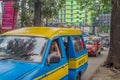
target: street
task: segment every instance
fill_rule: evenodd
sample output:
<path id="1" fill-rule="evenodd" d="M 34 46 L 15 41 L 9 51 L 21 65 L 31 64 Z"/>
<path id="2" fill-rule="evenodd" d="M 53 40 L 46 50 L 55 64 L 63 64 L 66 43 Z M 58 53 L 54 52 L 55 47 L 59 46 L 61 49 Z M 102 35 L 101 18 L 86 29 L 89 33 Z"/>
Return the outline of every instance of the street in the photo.
<path id="1" fill-rule="evenodd" d="M 90 80 L 91 78 L 94 74 L 98 67 L 105 61 L 108 54 L 108 49 L 106 47 L 101 53 L 101 54 L 96 57 L 89 57 L 88 66 L 87 70 L 83 76 L 82 75 L 82 80 Z"/>

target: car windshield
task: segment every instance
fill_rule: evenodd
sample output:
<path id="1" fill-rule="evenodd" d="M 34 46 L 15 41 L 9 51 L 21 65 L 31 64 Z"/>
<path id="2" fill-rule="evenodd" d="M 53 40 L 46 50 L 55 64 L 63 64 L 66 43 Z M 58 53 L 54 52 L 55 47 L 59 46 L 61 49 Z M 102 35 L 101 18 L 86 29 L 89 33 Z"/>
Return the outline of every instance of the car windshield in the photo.
<path id="1" fill-rule="evenodd" d="M 0 45 L 0 60 L 8 59 L 12 60 L 16 60 L 26 62 L 41 62 L 43 57 L 46 46 L 48 39 L 39 37 L 30 37 L 26 36 L 28 37 L 22 36 L 2 36 L 4 37 L 0 37 L 0 42 L 1 40 Z"/>

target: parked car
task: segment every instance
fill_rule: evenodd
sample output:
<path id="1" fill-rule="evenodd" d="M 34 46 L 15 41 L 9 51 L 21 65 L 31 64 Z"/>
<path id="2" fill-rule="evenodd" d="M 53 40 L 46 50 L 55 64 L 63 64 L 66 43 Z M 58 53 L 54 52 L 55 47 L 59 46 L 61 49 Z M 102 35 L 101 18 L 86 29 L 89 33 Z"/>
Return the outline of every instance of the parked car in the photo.
<path id="1" fill-rule="evenodd" d="M 100 42 L 98 42 L 94 40 L 90 40 L 86 41 L 86 46 L 88 50 L 88 55 L 96 56 L 101 53 L 101 47 L 99 43 Z"/>

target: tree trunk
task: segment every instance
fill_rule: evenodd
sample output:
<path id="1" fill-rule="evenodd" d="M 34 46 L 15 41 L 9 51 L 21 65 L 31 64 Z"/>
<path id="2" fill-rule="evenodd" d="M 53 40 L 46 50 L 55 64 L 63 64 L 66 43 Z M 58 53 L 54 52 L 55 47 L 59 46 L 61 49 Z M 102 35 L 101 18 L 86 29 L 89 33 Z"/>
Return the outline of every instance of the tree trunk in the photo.
<path id="1" fill-rule="evenodd" d="M 41 26 L 41 1 L 40 0 L 36 0 L 34 4 L 34 26 Z"/>
<path id="2" fill-rule="evenodd" d="M 25 15 L 26 2 L 27 1 L 23 0 L 21 2 L 21 27 L 25 27 L 24 25 L 25 17 L 24 19 Z"/>
<path id="3" fill-rule="evenodd" d="M 111 20 L 111 24 L 110 39 L 110 46 L 109 53 L 107 59 L 105 63 L 105 66 L 109 67 L 113 67 L 117 69 L 120 69 L 120 6 L 119 8 L 120 4 L 119 2 L 119 6 L 117 3 L 118 2 L 120 1 L 116 0 L 112 0 L 112 9 Z"/>

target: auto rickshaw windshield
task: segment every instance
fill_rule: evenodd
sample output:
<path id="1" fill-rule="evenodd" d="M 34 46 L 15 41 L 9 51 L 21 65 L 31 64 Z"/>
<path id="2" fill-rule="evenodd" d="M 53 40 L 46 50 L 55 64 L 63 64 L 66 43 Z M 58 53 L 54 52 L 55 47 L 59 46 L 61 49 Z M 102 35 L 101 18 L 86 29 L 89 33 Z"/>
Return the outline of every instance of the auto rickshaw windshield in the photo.
<path id="1" fill-rule="evenodd" d="M 10 59 L 11 60 L 17 60 L 25 62 L 41 62 L 43 57 L 47 42 L 48 42 L 48 39 L 46 38 L 39 37 L 23 36 L 4 36 L 0 37 L 0 42 L 1 40 L 0 45 L 0 60 Z"/>

